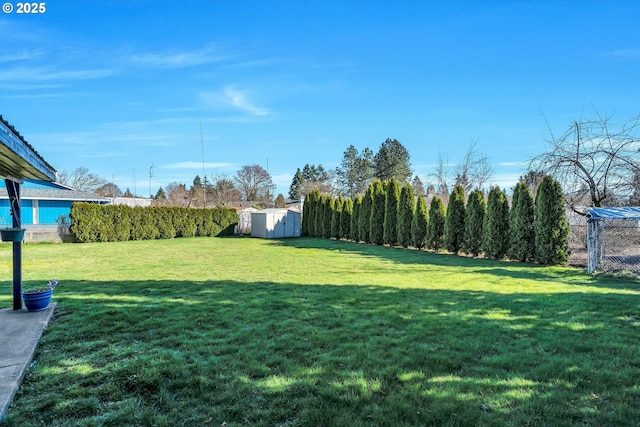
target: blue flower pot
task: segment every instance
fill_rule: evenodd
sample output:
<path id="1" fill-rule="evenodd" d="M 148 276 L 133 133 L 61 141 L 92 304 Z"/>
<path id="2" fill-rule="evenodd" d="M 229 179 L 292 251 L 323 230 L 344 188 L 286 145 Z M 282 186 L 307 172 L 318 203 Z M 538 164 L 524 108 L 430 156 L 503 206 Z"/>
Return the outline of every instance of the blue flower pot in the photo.
<path id="1" fill-rule="evenodd" d="M 23 293 L 23 300 L 28 311 L 40 311 L 45 310 L 48 306 L 50 302 L 51 298 L 53 294 L 53 289 L 35 293 Z"/>

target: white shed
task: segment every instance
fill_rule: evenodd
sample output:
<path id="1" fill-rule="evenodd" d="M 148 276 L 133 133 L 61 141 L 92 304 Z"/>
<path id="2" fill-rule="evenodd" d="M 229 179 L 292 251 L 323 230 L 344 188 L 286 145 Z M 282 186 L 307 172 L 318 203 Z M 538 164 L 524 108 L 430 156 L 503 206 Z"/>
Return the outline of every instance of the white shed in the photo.
<path id="1" fill-rule="evenodd" d="M 255 237 L 268 238 L 300 237 L 301 233 L 301 213 L 293 209 L 274 208 L 276 209 L 267 209 L 251 212 L 251 236 Z"/>

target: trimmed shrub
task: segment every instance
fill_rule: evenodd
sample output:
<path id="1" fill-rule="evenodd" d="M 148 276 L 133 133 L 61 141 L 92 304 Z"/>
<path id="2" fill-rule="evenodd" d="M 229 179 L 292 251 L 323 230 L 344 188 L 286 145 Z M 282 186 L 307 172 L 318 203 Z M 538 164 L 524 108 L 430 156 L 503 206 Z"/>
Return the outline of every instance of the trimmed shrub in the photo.
<path id="1" fill-rule="evenodd" d="M 399 186 L 396 179 L 392 178 L 384 183 L 385 191 L 385 201 L 383 227 L 383 243 L 395 246 L 398 242 L 397 228 L 398 226 L 398 209 L 400 194 Z"/>
<path id="2" fill-rule="evenodd" d="M 382 245 L 384 241 L 383 237 L 384 235 L 384 226 L 385 208 L 386 196 L 382 182 L 380 180 L 376 180 L 373 185 L 374 187 L 373 200 L 370 219 L 370 233 L 371 243 L 377 245 Z"/>
<path id="3" fill-rule="evenodd" d="M 483 234 L 483 227 L 486 205 L 483 193 L 476 188 L 469 196 L 466 208 L 465 219 L 464 249 L 465 253 L 470 254 L 474 257 L 477 257 L 482 250 Z"/>
<path id="4" fill-rule="evenodd" d="M 400 201 L 398 207 L 398 217 L 397 228 L 398 244 L 404 247 L 409 247 L 412 243 L 412 223 L 415 211 L 415 201 L 413 189 L 410 184 L 406 183 L 402 188 L 400 195 Z"/>
<path id="5" fill-rule="evenodd" d="M 359 224 L 360 216 L 362 205 L 362 197 L 358 194 L 355 198 L 353 202 L 353 206 L 351 218 L 350 231 L 350 239 L 357 242 L 361 240 L 359 230 Z"/>
<path id="6" fill-rule="evenodd" d="M 353 206 L 352 202 L 350 198 L 346 198 L 343 202 L 343 207 L 341 215 L 339 239 L 351 239 L 351 218 L 352 214 Z"/>
<path id="7" fill-rule="evenodd" d="M 564 197 L 560 184 L 550 176 L 546 176 L 539 185 L 537 191 L 535 207 L 535 258 L 537 262 L 544 264 L 566 264 L 569 253 L 568 244 L 570 229 L 566 216 Z"/>
<path id="8" fill-rule="evenodd" d="M 340 239 L 340 227 L 341 225 L 344 200 L 340 194 L 336 200 L 335 199 L 334 205 L 332 210 L 331 231 L 331 237 L 336 239 Z"/>
<path id="9" fill-rule="evenodd" d="M 333 197 L 329 196 L 324 196 L 323 204 L 322 227 L 322 237 L 327 239 L 331 237 L 331 225 L 333 216 L 334 204 L 335 203 Z"/>
<path id="10" fill-rule="evenodd" d="M 444 242 L 445 216 L 445 208 L 442 201 L 439 197 L 435 196 L 431 202 L 429 210 L 429 215 L 427 239 L 427 247 L 436 251 L 439 251 L 442 247 Z"/>
<path id="11" fill-rule="evenodd" d="M 412 245 L 419 250 L 425 247 L 427 239 L 428 223 L 428 213 L 424 196 L 420 195 L 418 198 L 417 206 L 413 218 L 411 226 Z"/>
<path id="12" fill-rule="evenodd" d="M 535 231 L 534 218 L 535 216 L 533 199 L 530 190 L 525 182 L 521 181 L 515 187 L 512 200 L 512 205 L 510 213 L 510 247 L 508 253 L 510 258 L 521 262 L 532 261 L 535 259 Z"/>
<path id="13" fill-rule="evenodd" d="M 498 187 L 493 187 L 488 196 L 487 208 L 484 220 L 483 229 L 483 250 L 487 258 L 501 259 L 505 257 L 509 247 L 509 208 L 507 199 L 505 193 Z"/>
<path id="14" fill-rule="evenodd" d="M 102 205 L 77 202 L 72 204 L 70 217 L 71 221 L 70 230 L 75 241 L 82 243 L 87 242 L 107 242 L 118 241 L 181 237 L 193 237 L 198 230 L 198 235 L 215 236 L 233 234 L 233 227 L 238 221 L 238 216 L 234 209 L 198 209 L 163 207 L 131 207 L 123 205 Z"/>
<path id="15" fill-rule="evenodd" d="M 465 196 L 463 187 L 460 184 L 456 184 L 450 198 L 446 213 L 444 246 L 449 251 L 457 254 L 463 247 L 465 227 Z"/>
<path id="16" fill-rule="evenodd" d="M 370 224 L 371 212 L 373 204 L 374 192 L 374 187 L 373 183 L 370 183 L 366 192 L 364 196 L 360 213 L 359 224 L 359 239 L 366 243 L 371 243 Z"/>

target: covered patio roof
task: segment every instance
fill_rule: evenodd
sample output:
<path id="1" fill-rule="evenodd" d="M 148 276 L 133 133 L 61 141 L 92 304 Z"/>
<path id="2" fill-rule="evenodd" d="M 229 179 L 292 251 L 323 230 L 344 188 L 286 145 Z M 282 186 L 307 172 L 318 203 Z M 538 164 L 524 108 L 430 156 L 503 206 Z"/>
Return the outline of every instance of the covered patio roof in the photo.
<path id="1" fill-rule="evenodd" d="M 22 229 L 20 201 L 20 185 L 24 179 L 33 179 L 45 181 L 54 181 L 56 177 L 56 170 L 42 158 L 11 125 L 0 115 L 0 178 L 4 178 L 9 198 L 11 210 L 13 231 L 18 231 Z M 21 234 L 17 234 L 13 242 L 13 309 L 19 311 L 22 307 L 22 249 Z"/>
<path id="2" fill-rule="evenodd" d="M 0 115 L 0 178 L 16 180 L 20 181 L 23 179 L 33 179 L 45 181 L 54 181 L 56 177 L 56 170 L 40 156 L 30 144 Z"/>

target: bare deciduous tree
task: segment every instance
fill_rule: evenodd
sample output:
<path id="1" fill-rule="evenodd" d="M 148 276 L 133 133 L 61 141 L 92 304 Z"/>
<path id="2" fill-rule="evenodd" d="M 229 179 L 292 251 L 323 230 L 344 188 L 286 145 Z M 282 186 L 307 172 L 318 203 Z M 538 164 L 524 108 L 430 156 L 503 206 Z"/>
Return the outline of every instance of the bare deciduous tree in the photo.
<path id="1" fill-rule="evenodd" d="M 251 165 L 249 166 L 244 166 L 236 173 L 235 181 L 243 196 L 246 201 L 254 201 L 269 202 L 272 197 L 272 190 L 274 186 L 272 180 L 271 175 L 265 169 L 258 165 Z"/>
<path id="2" fill-rule="evenodd" d="M 634 178 L 640 169 L 640 140 L 637 135 L 640 125 L 640 116 L 627 120 L 613 122 L 610 117 L 602 116 L 596 111 L 591 119 L 582 118 L 573 122 L 564 133 L 556 138 L 547 122 L 550 134 L 547 151 L 530 161 L 530 169 L 541 171 L 553 176 L 562 185 L 567 205 L 577 213 L 584 215 L 588 207 L 614 206 L 628 203 L 634 191 Z"/>
<path id="3" fill-rule="evenodd" d="M 456 184 L 461 184 L 467 195 L 472 189 L 478 189 L 482 190 L 485 185 L 487 185 L 493 174 L 493 168 L 487 155 L 477 152 L 476 147 L 476 142 L 473 142 L 469 147 L 462 160 L 457 166 L 456 171 L 457 173 Z"/>
<path id="4" fill-rule="evenodd" d="M 107 180 L 90 172 L 88 168 L 82 167 L 78 167 L 72 171 L 64 170 L 59 172 L 57 181 L 62 184 L 77 190 L 81 191 L 94 192 L 100 187 L 107 183 Z"/>

